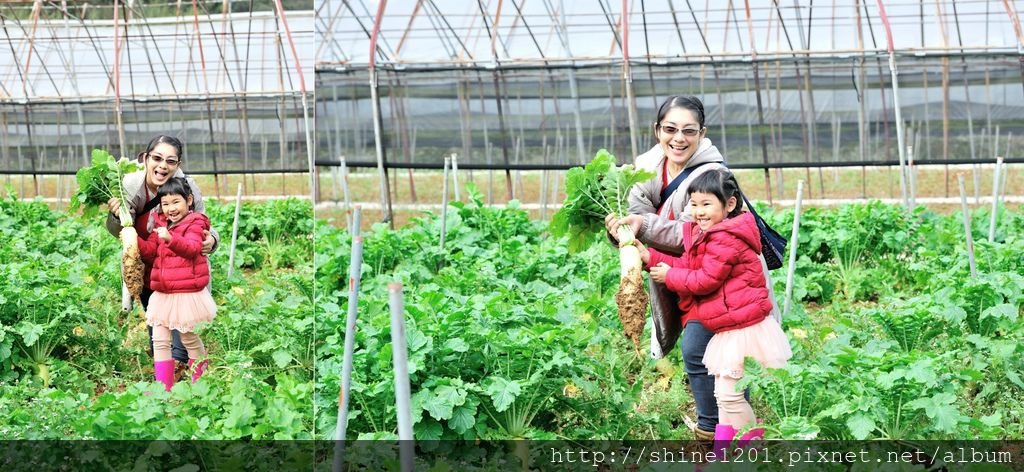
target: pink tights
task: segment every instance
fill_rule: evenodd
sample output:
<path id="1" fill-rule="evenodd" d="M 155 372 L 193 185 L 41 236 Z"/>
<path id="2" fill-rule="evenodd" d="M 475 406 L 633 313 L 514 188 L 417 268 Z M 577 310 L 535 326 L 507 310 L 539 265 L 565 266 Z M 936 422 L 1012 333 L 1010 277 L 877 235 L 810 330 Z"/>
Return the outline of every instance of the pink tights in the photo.
<path id="1" fill-rule="evenodd" d="M 170 329 L 164 326 L 153 326 L 154 361 L 158 362 L 172 359 L 171 348 L 172 338 Z M 206 358 L 207 352 L 204 345 L 198 335 L 193 332 L 180 332 L 181 340 L 187 351 L 190 359 L 197 359 L 201 360 Z"/>
<path id="2" fill-rule="evenodd" d="M 715 375 L 715 388 L 714 392 L 719 410 L 719 423 L 739 429 L 754 423 L 756 419 L 752 408 L 745 398 L 743 391 L 736 391 L 736 384 L 742 377 L 742 370 L 737 378 L 720 375 Z"/>

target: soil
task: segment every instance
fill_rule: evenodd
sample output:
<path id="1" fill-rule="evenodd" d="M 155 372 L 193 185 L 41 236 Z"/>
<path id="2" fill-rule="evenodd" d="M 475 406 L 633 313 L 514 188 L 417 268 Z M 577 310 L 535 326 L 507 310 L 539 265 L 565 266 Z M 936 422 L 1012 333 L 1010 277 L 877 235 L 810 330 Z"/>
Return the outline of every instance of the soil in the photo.
<path id="1" fill-rule="evenodd" d="M 636 349 L 640 351 L 640 343 L 646 318 L 647 305 L 649 300 L 640 268 L 631 268 L 620 281 L 619 289 L 616 295 L 616 302 L 618 309 L 618 314 L 624 330 L 624 334 L 633 342 Z"/>
<path id="2" fill-rule="evenodd" d="M 120 235 L 123 247 L 122 258 L 122 268 L 123 278 L 129 292 L 133 298 L 138 298 L 141 294 L 143 286 L 144 274 L 144 265 L 141 259 L 137 239 L 137 234 L 134 228 L 127 227 L 122 229 Z"/>

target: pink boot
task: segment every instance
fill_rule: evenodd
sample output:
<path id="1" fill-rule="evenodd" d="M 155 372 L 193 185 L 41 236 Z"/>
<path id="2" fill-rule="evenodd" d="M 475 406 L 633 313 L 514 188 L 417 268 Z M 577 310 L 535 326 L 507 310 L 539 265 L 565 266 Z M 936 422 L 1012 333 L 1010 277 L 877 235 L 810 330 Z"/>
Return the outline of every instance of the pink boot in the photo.
<path id="1" fill-rule="evenodd" d="M 204 360 L 198 363 L 195 368 L 192 375 L 192 383 L 194 383 L 202 376 L 206 369 L 208 365 L 208 359 L 204 359 Z M 189 359 L 188 364 L 189 369 L 191 370 L 196 359 Z"/>
<path id="2" fill-rule="evenodd" d="M 764 439 L 764 427 L 760 427 L 751 430 L 742 435 L 738 441 L 737 446 L 741 448 L 745 447 L 752 441 L 758 441 Z"/>
<path id="3" fill-rule="evenodd" d="M 174 360 L 172 359 L 162 361 L 154 361 L 155 380 L 162 382 L 165 386 L 166 391 L 170 391 L 174 382 Z"/>
<path id="4" fill-rule="evenodd" d="M 752 429 L 747 432 L 743 434 L 737 442 L 737 446 L 741 448 L 747 447 L 748 444 L 752 441 L 759 441 L 764 439 L 764 428 L 759 426 L 759 427 Z M 763 424 L 763 420 L 757 420 L 757 424 L 759 425 Z"/>
<path id="5" fill-rule="evenodd" d="M 731 426 L 722 424 L 716 425 L 712 448 L 715 460 L 720 461 L 727 457 L 730 445 L 736 434 L 737 430 Z"/>

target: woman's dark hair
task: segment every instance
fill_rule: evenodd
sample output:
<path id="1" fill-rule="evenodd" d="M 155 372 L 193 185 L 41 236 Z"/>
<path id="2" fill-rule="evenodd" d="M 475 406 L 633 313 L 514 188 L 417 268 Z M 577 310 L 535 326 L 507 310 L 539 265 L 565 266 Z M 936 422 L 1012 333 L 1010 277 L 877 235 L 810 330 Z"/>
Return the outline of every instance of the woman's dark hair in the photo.
<path id="1" fill-rule="evenodd" d="M 659 108 L 657 118 L 653 124 L 655 135 L 655 139 L 657 142 L 657 130 L 667 113 L 674 108 L 682 108 L 691 111 L 696 118 L 701 128 L 705 128 L 705 113 L 704 106 L 700 99 L 694 96 L 671 96 L 663 102 Z"/>
<path id="2" fill-rule="evenodd" d="M 175 137 L 167 135 L 158 135 L 150 141 L 145 151 L 139 154 L 139 160 L 143 161 L 148 154 L 159 144 L 168 144 L 175 148 L 179 162 L 183 159 L 183 146 L 180 140 Z"/>
<path id="3" fill-rule="evenodd" d="M 734 175 L 728 169 L 713 169 L 703 173 L 696 177 L 692 183 L 690 183 L 687 192 L 688 200 L 693 193 L 697 192 L 715 195 L 724 207 L 730 197 L 736 197 L 736 208 L 726 216 L 730 218 L 740 215 L 743 205 L 743 197 L 737 181 Z"/>
<path id="4" fill-rule="evenodd" d="M 156 199 L 159 201 L 165 196 L 177 195 L 182 197 L 186 200 L 193 195 L 191 187 L 185 178 L 181 177 L 174 177 L 171 178 L 159 188 L 156 195 Z M 194 201 L 192 205 L 188 207 L 193 210 Z"/>

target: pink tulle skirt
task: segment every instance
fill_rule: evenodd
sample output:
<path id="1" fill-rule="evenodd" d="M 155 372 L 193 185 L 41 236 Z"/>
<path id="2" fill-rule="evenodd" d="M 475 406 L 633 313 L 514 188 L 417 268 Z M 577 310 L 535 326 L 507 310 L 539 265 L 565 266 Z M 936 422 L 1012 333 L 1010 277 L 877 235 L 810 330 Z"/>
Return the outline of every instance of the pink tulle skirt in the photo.
<path id="1" fill-rule="evenodd" d="M 752 357 L 765 367 L 774 368 L 784 367 L 792 355 L 788 340 L 779 323 L 770 316 L 760 322 L 745 328 L 716 333 L 709 342 L 704 355 L 703 362 L 711 375 L 719 375 L 740 379 L 743 374 L 743 365 L 745 357 Z"/>
<path id="2" fill-rule="evenodd" d="M 196 292 L 178 293 L 169 293 L 154 292 L 150 298 L 146 315 L 147 323 L 151 326 L 162 326 L 181 332 L 192 332 L 198 323 L 212 321 L 216 314 L 217 308 L 209 290 L 204 289 Z"/>

